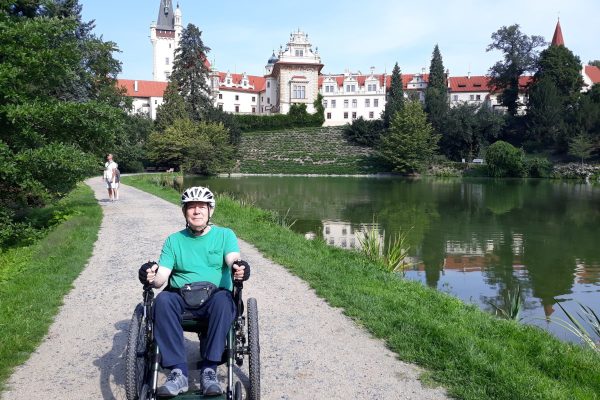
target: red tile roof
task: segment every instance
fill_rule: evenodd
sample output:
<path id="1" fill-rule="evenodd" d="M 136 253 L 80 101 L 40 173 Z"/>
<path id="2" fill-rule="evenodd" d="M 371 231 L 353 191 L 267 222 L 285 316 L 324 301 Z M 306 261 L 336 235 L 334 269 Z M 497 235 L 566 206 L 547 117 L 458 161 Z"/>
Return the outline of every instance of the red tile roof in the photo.
<path id="1" fill-rule="evenodd" d="M 266 78 L 262 76 L 247 75 L 249 85 L 255 86 L 254 89 L 245 88 L 246 91 L 253 91 L 257 92 L 265 90 L 266 82 Z M 242 74 L 235 74 L 230 74 L 232 80 L 232 84 L 241 86 Z M 225 82 L 225 78 L 228 74 L 224 72 L 218 72 L 220 82 Z M 228 89 L 233 90 L 243 89 L 242 87 L 236 87 Z"/>
<path id="2" fill-rule="evenodd" d="M 489 76 L 463 76 L 459 77 L 449 77 L 450 92 L 488 92 L 494 89 L 489 86 L 490 78 Z M 531 82 L 533 78 L 530 76 L 521 76 L 519 79 L 519 88 L 524 91 Z"/>
<path id="3" fill-rule="evenodd" d="M 594 84 L 600 83 L 600 68 L 590 65 L 586 65 L 585 68 L 585 73 L 591 80 Z"/>
<path id="4" fill-rule="evenodd" d="M 166 89 L 168 83 L 166 82 L 139 80 L 122 79 L 118 79 L 118 86 L 126 89 L 126 95 L 129 97 L 162 97 Z M 135 92 L 134 87 L 136 80 L 138 84 L 138 90 Z"/>

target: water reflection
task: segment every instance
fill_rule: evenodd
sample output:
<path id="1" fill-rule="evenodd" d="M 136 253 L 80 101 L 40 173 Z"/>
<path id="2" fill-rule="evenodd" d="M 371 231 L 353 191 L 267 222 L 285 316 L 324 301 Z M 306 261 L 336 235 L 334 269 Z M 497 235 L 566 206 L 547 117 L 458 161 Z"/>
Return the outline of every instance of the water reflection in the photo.
<path id="1" fill-rule="evenodd" d="M 492 304 L 505 305 L 508 295 L 520 287 L 525 297 L 525 309 L 522 315 L 527 322 L 546 327 L 559 336 L 569 338 L 552 324 L 547 325 L 543 318 L 563 313 L 554 304 L 560 300 L 568 311 L 576 311 L 576 300 L 597 310 L 600 290 L 600 189 L 589 185 L 547 181 L 426 179 L 419 180 L 318 177 L 246 177 L 227 179 L 199 179 L 194 182 L 207 185 L 217 192 L 230 192 L 261 207 L 278 211 L 297 221 L 292 228 L 305 235 L 322 237 L 330 244 L 348 249 L 359 248 L 361 234 L 375 227 L 382 241 L 401 231 L 407 231 L 412 265 L 406 276 L 492 311 Z"/>

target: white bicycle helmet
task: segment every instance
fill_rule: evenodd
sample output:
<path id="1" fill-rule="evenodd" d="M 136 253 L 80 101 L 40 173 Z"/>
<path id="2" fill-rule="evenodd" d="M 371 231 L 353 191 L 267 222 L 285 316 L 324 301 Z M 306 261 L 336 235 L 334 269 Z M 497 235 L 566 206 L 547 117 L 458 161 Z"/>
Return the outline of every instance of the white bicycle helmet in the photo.
<path id="1" fill-rule="evenodd" d="M 209 203 L 209 206 L 214 209 L 216 204 L 214 196 L 212 192 L 207 188 L 200 186 L 192 187 L 185 190 L 182 194 L 181 198 L 181 202 L 182 208 L 186 203 L 198 201 Z"/>

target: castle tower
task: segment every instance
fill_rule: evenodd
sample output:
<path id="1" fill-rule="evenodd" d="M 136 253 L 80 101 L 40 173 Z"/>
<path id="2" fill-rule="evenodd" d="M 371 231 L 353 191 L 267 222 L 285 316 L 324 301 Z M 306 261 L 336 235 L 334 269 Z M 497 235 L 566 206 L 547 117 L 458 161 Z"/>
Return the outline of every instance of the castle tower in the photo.
<path id="1" fill-rule="evenodd" d="M 307 34 L 299 30 L 290 34 L 290 38 L 285 50 L 281 49 L 278 55 L 277 60 L 273 65 L 271 76 L 277 80 L 278 97 L 272 111 L 285 114 L 289 112 L 291 104 L 306 104 L 308 112 L 312 113 L 316 112 L 313 103 L 318 95 L 318 75 L 323 66 L 317 50 L 313 50 Z"/>
<path id="2" fill-rule="evenodd" d="M 150 37 L 153 48 L 153 80 L 158 81 L 165 81 L 169 80 L 174 60 L 175 52 L 179 44 L 182 28 L 182 18 L 181 11 L 178 4 L 177 9 L 173 11 L 172 0 L 161 0 L 160 3 L 157 21 L 152 23 L 150 29 Z"/>

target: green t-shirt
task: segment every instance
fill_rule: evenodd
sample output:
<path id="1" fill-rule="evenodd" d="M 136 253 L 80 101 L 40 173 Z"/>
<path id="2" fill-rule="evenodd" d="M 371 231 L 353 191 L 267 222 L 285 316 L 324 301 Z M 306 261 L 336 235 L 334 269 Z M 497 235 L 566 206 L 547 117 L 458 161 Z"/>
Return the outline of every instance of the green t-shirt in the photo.
<path id="1" fill-rule="evenodd" d="M 225 262 L 225 255 L 234 252 L 240 252 L 236 236 L 231 229 L 211 225 L 210 231 L 202 236 L 192 236 L 187 229 L 171 234 L 166 240 L 163 246 L 158 265 L 172 270 L 170 277 L 170 283 L 172 288 L 179 288 L 188 283 L 203 281 L 208 281 L 222 288 L 232 290 L 231 270 Z"/>

